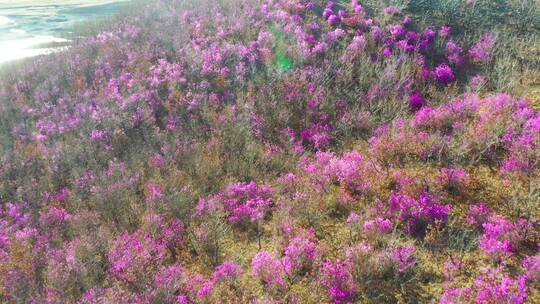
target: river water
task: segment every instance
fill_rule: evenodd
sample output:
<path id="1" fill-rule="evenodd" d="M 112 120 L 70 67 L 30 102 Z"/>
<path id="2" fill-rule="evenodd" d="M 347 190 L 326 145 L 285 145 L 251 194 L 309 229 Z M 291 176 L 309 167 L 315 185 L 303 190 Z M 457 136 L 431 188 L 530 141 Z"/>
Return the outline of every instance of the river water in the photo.
<path id="1" fill-rule="evenodd" d="M 127 0 L 28 0 L 0 0 L 0 63 L 47 53 L 60 49 L 50 47 L 51 43 L 59 45 L 70 43 L 65 38 L 75 23 L 102 16 L 110 15 L 120 11 Z"/>

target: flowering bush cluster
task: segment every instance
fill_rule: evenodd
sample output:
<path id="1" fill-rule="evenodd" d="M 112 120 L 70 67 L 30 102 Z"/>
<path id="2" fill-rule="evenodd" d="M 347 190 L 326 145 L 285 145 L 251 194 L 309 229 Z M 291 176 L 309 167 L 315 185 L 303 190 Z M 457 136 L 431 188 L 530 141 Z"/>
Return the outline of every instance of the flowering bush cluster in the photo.
<path id="1" fill-rule="evenodd" d="M 440 303 L 472 302 L 477 303 L 525 303 L 527 299 L 527 276 L 520 276 L 515 279 L 504 274 L 499 267 L 494 269 L 485 269 L 474 279 L 474 288 L 464 287 L 457 287 L 446 290 L 441 297 Z"/>
<path id="2" fill-rule="evenodd" d="M 428 225 L 437 222 L 445 222 L 451 209 L 451 207 L 447 205 L 442 205 L 438 203 L 427 193 L 422 193 L 418 199 L 397 193 L 392 195 L 389 202 L 390 206 L 390 213 L 398 218 L 402 222 L 404 223 L 404 231 L 408 233 L 417 234 L 422 233 Z"/>
<path id="3" fill-rule="evenodd" d="M 480 241 L 480 248 L 490 255 L 495 256 L 503 254 L 510 254 L 516 251 L 520 241 L 526 238 L 531 228 L 531 224 L 525 220 L 521 219 L 514 223 L 511 222 L 501 217 L 493 216 L 487 223 L 483 224 L 484 233 Z"/>
<path id="4" fill-rule="evenodd" d="M 508 95 L 499 94 L 482 99 L 475 95 L 466 95 L 437 108 L 425 107 L 418 111 L 410 121 L 398 121 L 390 126 L 385 126 L 376 131 L 377 135 L 370 139 L 371 150 L 380 157 L 388 161 L 403 161 L 412 157 L 426 160 L 444 158 L 452 162 L 461 162 L 465 164 L 474 164 L 480 162 L 498 162 L 500 172 L 525 174 L 537 168 L 537 154 L 531 150 L 537 150 L 538 144 L 538 132 L 534 130 L 533 121 L 537 120 L 535 112 L 525 100 L 514 99 Z M 462 172 L 454 171 L 455 177 L 448 176 L 444 179 L 462 179 L 466 176 Z M 519 149 L 515 149 L 521 138 L 526 138 L 527 143 Z M 388 141 L 389 135 L 397 139 L 394 141 Z M 508 144 L 507 139 L 513 143 Z"/>
<path id="5" fill-rule="evenodd" d="M 447 19 L 442 26 L 435 15 L 425 19 L 421 1 L 374 1 L 272 0 L 208 1 L 160 0 L 136 1 L 137 9 L 62 52 L 21 63 L 15 71 L 0 74 L 0 303 L 523 303 L 540 302 L 538 195 L 540 180 L 540 114 L 534 100 L 500 92 L 498 85 L 504 75 L 494 71 L 506 57 L 496 46 L 505 44 L 505 34 L 483 24 L 479 33 L 461 32 L 466 19 Z M 459 12 L 475 10 L 477 1 L 445 1 Z M 521 69 L 524 75 L 535 76 L 533 66 Z"/>
<path id="6" fill-rule="evenodd" d="M 201 200 L 196 207 L 199 213 L 212 212 L 216 212 L 221 209 L 226 214 L 229 221 L 234 223 L 249 222 L 256 222 L 263 219 L 270 208 L 272 204 L 271 193 L 270 187 L 264 185 L 259 186 L 254 182 L 248 183 L 238 183 L 228 186 L 223 192 L 206 199 Z"/>
<path id="7" fill-rule="evenodd" d="M 358 151 L 345 152 L 341 157 L 329 152 L 316 152 L 314 160 L 304 159 L 303 166 L 303 170 L 310 176 L 313 184 L 321 187 L 321 191 L 327 188 L 333 183 L 338 183 L 348 190 L 352 192 L 364 193 L 370 191 L 370 178 L 378 168 L 376 164 L 366 161 Z"/>

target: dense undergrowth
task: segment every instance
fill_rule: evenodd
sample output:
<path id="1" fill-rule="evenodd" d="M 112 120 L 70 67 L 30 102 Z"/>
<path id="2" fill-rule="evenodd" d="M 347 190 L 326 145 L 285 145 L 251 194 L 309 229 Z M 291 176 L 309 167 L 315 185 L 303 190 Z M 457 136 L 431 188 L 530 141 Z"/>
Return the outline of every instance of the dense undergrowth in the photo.
<path id="1" fill-rule="evenodd" d="M 160 0 L 134 2 L 132 11 L 66 51 L 4 68 L 0 85 L 0 303 L 539 303 L 540 271 L 539 203 L 540 199 L 539 26 L 540 14 L 537 0 L 498 1 L 336 1 L 278 0 L 202 1 Z"/>

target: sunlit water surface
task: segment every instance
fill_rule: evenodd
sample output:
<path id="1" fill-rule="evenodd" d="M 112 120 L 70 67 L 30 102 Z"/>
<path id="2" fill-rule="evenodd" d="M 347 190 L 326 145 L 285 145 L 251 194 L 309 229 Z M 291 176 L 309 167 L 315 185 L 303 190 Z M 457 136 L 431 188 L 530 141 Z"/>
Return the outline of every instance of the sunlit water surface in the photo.
<path id="1" fill-rule="evenodd" d="M 44 0 L 40 1 L 22 0 L 0 0 L 0 63 L 48 53 L 62 49 L 64 47 L 50 47 L 54 43 L 61 46 L 70 42 L 65 38 L 75 23 L 102 16 L 110 15 L 121 10 L 128 0 Z"/>

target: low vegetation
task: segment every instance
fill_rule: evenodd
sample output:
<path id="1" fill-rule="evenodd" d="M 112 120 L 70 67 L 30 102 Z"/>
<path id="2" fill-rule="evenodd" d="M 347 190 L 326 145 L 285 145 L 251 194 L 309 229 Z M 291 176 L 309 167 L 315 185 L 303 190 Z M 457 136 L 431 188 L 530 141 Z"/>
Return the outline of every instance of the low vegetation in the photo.
<path id="1" fill-rule="evenodd" d="M 84 29 L 84 37 L 66 51 L 33 59 L 3 69 L 0 87 L 0 303 L 447 303 L 539 303 L 540 263 L 539 204 L 540 200 L 539 5 L 534 0 L 366 1 L 271 0 L 207 1 L 158 0 L 134 2 L 131 10 L 118 19 Z"/>

